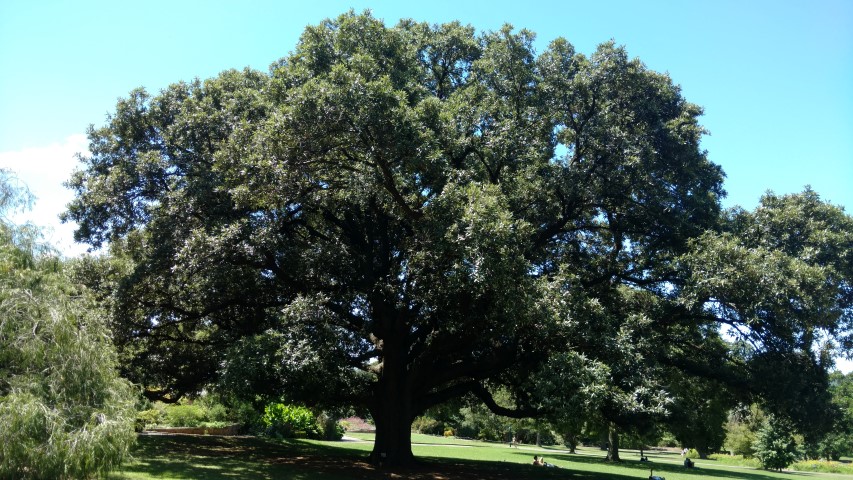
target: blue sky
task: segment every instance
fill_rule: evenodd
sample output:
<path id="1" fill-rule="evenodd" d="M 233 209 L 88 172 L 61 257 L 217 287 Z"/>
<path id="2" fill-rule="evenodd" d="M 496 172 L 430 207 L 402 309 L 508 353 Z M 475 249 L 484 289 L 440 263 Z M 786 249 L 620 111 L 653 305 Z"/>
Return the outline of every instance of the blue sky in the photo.
<path id="1" fill-rule="evenodd" d="M 84 133 L 89 124 L 101 125 L 119 98 L 140 85 L 155 93 L 174 81 L 211 77 L 224 69 L 250 67 L 263 70 L 293 49 L 304 27 L 353 8 L 358 11 L 368 8 L 390 25 L 405 17 L 436 23 L 459 19 L 482 31 L 498 29 L 504 22 L 536 32 L 540 51 L 557 36 L 565 37 L 581 52 L 590 54 L 598 43 L 613 39 L 654 70 L 669 72 L 688 100 L 704 107 L 703 125 L 712 133 L 702 141 L 711 158 L 727 172 L 725 205 L 753 208 L 764 191 L 798 192 L 808 183 L 825 199 L 853 210 L 853 0 L 704 1 L 435 1 L 425 2 L 379 1 L 150 1 L 144 2 L 3 0 L 0 5 L 0 165 L 13 168 L 41 199 L 32 215 L 40 224 L 55 224 L 54 217 L 71 196 L 60 185 L 74 166 L 73 152 L 86 149 Z M 57 227 L 57 241 L 70 252 L 78 251 L 68 241 L 71 226 Z"/>

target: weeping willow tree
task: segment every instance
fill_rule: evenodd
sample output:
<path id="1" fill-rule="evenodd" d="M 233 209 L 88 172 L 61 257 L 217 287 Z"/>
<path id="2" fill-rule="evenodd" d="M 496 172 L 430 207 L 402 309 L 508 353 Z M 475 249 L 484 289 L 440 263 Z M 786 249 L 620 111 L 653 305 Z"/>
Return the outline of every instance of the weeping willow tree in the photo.
<path id="1" fill-rule="evenodd" d="M 133 427 L 135 394 L 132 385 L 117 375 L 115 351 L 98 308 L 87 302 L 85 292 L 68 279 L 65 263 L 39 241 L 38 230 L 31 225 L 15 226 L 8 219 L 6 213 L 28 205 L 31 197 L 25 189 L 16 185 L 14 177 L 9 171 L 0 170 L 0 439 L 0 478 L 87 478 L 101 475 L 119 465 L 135 438 Z"/>

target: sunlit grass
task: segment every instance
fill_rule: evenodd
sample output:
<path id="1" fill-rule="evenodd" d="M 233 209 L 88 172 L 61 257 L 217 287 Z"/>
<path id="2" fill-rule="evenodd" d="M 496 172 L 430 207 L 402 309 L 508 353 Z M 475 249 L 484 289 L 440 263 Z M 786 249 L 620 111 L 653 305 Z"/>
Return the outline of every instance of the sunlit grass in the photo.
<path id="1" fill-rule="evenodd" d="M 668 480 L 697 480 L 715 477 L 719 479 L 766 480 L 782 478 L 853 479 L 850 475 L 798 472 L 781 473 L 724 465 L 712 460 L 696 460 L 697 468 L 686 470 L 678 453 L 645 451 L 652 462 L 639 462 L 638 451 L 622 450 L 623 462 L 616 464 L 604 461 L 604 452 L 594 448 L 579 448 L 577 454 L 571 454 L 559 447 L 538 448 L 532 444 L 510 448 L 507 444 L 482 442 L 424 435 L 413 435 L 413 452 L 420 462 L 414 469 L 394 471 L 392 476 L 385 470 L 376 470 L 365 461 L 372 448 L 373 434 L 349 434 L 358 441 L 331 442 L 305 440 L 277 441 L 251 437 L 175 436 L 141 436 L 134 452 L 135 460 L 125 465 L 122 471 L 113 473 L 109 478 L 116 480 L 181 479 L 313 479 L 324 480 L 393 478 L 422 480 L 444 478 L 471 480 L 476 479 L 528 479 L 571 478 L 577 480 L 623 480 L 648 478 L 650 468 Z M 534 467 L 531 463 L 533 455 L 540 455 L 559 468 Z"/>

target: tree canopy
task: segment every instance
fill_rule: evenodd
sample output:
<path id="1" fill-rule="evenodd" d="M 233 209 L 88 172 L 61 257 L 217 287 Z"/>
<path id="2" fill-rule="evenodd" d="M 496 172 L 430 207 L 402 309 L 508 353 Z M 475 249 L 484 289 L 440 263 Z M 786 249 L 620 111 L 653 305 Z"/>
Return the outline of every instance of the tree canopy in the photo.
<path id="1" fill-rule="evenodd" d="M 810 331 L 834 330 L 840 310 L 821 318 L 789 314 L 785 300 L 760 289 L 741 302 L 726 269 L 742 267 L 737 281 L 752 282 L 747 274 L 765 264 L 778 270 L 777 282 L 796 272 L 787 300 L 806 294 L 830 310 L 829 285 L 819 282 L 843 250 L 827 254 L 825 263 L 801 262 L 805 247 L 756 253 L 763 239 L 749 229 L 771 227 L 775 219 L 744 213 L 721 216 L 722 172 L 701 149 L 700 107 L 686 101 L 668 76 L 650 70 L 611 41 L 587 57 L 559 38 L 537 55 L 532 32 L 509 27 L 481 34 L 456 22 L 435 26 L 407 20 L 391 28 L 369 15 L 349 13 L 306 29 L 293 53 L 272 65 L 269 72 L 231 70 L 210 79 L 175 83 L 153 97 L 141 88 L 120 101 L 105 126 L 89 130 L 91 154 L 68 183 L 77 193 L 64 218 L 78 222 L 77 239 L 98 247 L 109 242 L 112 258 L 92 261 L 84 276 L 113 305 L 115 338 L 128 359 L 126 369 L 150 387 L 149 396 L 181 395 L 212 381 L 249 395 L 283 396 L 320 405 L 360 405 L 370 410 L 378 428 L 373 460 L 395 463 L 411 460 L 409 427 L 416 414 L 464 393 L 476 395 L 496 413 L 523 415 L 579 397 L 575 390 L 546 401 L 530 372 L 607 380 L 608 388 L 581 391 L 604 396 L 588 401 L 613 417 L 658 409 L 665 397 L 664 366 L 748 383 L 736 368 L 766 355 L 799 353 L 812 366 Z M 719 335 L 720 320 L 754 341 L 737 355 Z M 489 394 L 501 385 L 513 393 L 514 405 L 499 405 Z M 849 291 L 849 268 L 839 275 L 837 287 Z"/>

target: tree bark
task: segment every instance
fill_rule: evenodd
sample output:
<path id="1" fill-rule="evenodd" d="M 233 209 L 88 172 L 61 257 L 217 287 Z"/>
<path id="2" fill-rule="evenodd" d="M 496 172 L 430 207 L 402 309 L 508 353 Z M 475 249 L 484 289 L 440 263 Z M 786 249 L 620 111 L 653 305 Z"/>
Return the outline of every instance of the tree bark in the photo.
<path id="1" fill-rule="evenodd" d="M 372 411 L 376 427 L 376 432 L 374 448 L 370 456 L 371 463 L 380 467 L 408 465 L 414 462 L 411 446 L 411 418 L 402 404 L 393 405 L 395 397 L 387 397 L 388 401 L 382 400 L 383 407 L 379 410 Z"/>
<path id="2" fill-rule="evenodd" d="M 608 451 L 606 459 L 609 461 L 617 462 L 621 461 L 619 454 L 619 438 L 618 429 L 616 425 L 611 422 L 609 426 L 608 435 Z"/>
<path id="3" fill-rule="evenodd" d="M 564 436 L 565 442 L 569 448 L 569 453 L 574 454 L 576 453 L 576 449 L 578 444 L 578 440 L 576 434 L 570 433 L 572 434 L 565 434 Z"/>
<path id="4" fill-rule="evenodd" d="M 395 322 L 391 320 L 384 332 L 382 348 L 382 368 L 379 379 L 374 388 L 374 397 L 371 408 L 371 413 L 375 421 L 376 429 L 374 448 L 370 456 L 371 463 L 378 466 L 394 466 L 407 465 L 414 462 L 411 446 L 411 425 L 414 418 L 412 397 L 413 393 L 410 374 L 407 367 L 407 355 L 408 349 L 406 323 L 402 321 Z"/>

